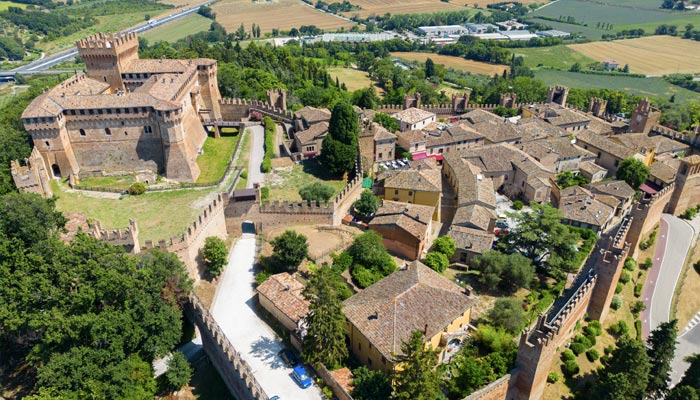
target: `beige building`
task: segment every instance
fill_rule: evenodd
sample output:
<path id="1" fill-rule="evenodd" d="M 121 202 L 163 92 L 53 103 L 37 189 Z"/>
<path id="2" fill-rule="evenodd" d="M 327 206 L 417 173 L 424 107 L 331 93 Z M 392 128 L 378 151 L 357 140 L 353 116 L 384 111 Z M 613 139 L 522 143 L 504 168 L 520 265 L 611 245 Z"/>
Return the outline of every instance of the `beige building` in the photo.
<path id="1" fill-rule="evenodd" d="M 426 150 L 427 139 L 422 131 L 418 130 L 408 130 L 410 131 L 397 132 L 397 142 L 399 146 L 413 155 L 417 159 L 416 155 L 421 154 L 425 154 Z"/>
<path id="2" fill-rule="evenodd" d="M 614 224 L 610 222 L 614 219 L 616 199 L 606 195 L 595 195 L 588 190 L 578 186 L 572 186 L 560 191 L 556 204 L 562 215 L 562 222 L 575 227 L 579 227 L 592 230 L 600 235 L 605 232 Z"/>
<path id="3" fill-rule="evenodd" d="M 329 126 L 328 122 L 324 121 L 311 125 L 308 129 L 294 133 L 294 140 L 297 151 L 303 155 L 303 158 L 308 158 L 317 156 L 321 151 L 323 139 L 325 138 L 328 133 Z"/>
<path id="4" fill-rule="evenodd" d="M 406 259 L 415 260 L 421 258 L 424 248 L 431 246 L 429 241 L 432 225 L 432 218 L 435 207 L 429 206 L 384 200 L 376 212 L 368 227 L 382 236 L 384 245 L 389 251 Z"/>
<path id="5" fill-rule="evenodd" d="M 545 139 L 525 142 L 517 146 L 547 168 L 554 171 L 558 174 L 569 171 L 578 172 L 580 167 L 581 163 L 595 160 L 595 155 L 589 151 L 579 147 L 572 143 L 570 139 L 563 137 L 551 137 Z"/>
<path id="6" fill-rule="evenodd" d="M 619 165 L 624 159 L 631 158 L 635 158 L 645 163 L 645 165 L 651 165 L 655 155 L 655 148 L 646 149 L 646 153 L 640 153 L 623 145 L 616 141 L 588 130 L 583 130 L 575 134 L 577 145 L 595 154 L 595 163 L 604 168 L 608 171 L 608 177 L 615 177 Z"/>
<path id="7" fill-rule="evenodd" d="M 448 279 L 418 261 L 414 261 L 346 300 L 343 304 L 343 309 L 347 322 L 347 329 L 351 351 L 360 362 L 374 369 L 390 371 L 397 367 L 395 363 L 395 355 L 401 354 L 401 343 L 409 339 L 413 331 L 423 331 L 426 345 L 438 351 L 441 360 L 447 343 L 453 338 L 466 336 L 472 308 L 478 300 L 471 294 L 469 289 L 463 289 Z"/>
<path id="8" fill-rule="evenodd" d="M 377 178 L 377 194 L 383 199 L 406 203 L 410 203 L 429 206 L 434 208 L 433 220 L 440 221 L 440 209 L 442 194 L 442 183 L 441 174 L 438 169 L 420 167 L 420 169 L 398 170 L 391 170 L 380 173 Z"/>
<path id="9" fill-rule="evenodd" d="M 211 59 L 169 60 L 138 59 L 138 39 L 134 33 L 122 34 L 98 34 L 79 40 L 76 44 L 80 56 L 86 65 L 87 75 L 77 74 L 37 97 L 23 112 L 22 121 L 53 177 L 108 172 L 131 172 L 147 170 L 181 181 L 195 181 L 200 173 L 196 159 L 207 136 L 201 120 L 221 118 L 216 61 Z"/>
<path id="10" fill-rule="evenodd" d="M 436 121 L 436 114 L 417 108 L 411 107 L 394 114 L 392 116 L 399 124 L 399 131 L 419 130 L 431 123 Z"/>
<path id="11" fill-rule="evenodd" d="M 302 295 L 305 286 L 291 275 L 285 272 L 271 276 L 257 287 L 257 291 L 260 304 L 263 308 L 269 312 L 286 328 L 291 331 L 301 329 L 303 321 L 309 311 L 309 303 Z"/>

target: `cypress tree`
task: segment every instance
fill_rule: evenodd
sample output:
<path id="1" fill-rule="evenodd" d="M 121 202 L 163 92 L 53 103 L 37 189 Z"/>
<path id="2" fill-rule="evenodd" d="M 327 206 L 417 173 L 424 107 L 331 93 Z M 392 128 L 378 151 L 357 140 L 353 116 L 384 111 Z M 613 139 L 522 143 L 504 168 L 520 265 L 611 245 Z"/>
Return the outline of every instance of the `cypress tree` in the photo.
<path id="1" fill-rule="evenodd" d="M 669 389 L 667 384 L 670 380 L 671 362 L 674 357 L 677 334 L 677 320 L 674 320 L 661 324 L 651 333 L 647 343 L 650 347 L 647 351 L 651 365 L 651 371 L 649 375 L 649 381 L 647 385 L 647 394 L 654 398 L 660 398 L 667 394 Z"/>

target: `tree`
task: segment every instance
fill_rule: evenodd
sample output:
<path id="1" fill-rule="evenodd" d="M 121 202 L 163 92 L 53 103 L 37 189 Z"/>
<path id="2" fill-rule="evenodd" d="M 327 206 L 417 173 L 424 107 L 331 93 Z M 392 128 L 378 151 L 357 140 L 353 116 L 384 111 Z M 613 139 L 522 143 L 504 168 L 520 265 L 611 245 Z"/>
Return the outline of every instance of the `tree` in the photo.
<path id="1" fill-rule="evenodd" d="M 694 388 L 700 392 L 700 352 L 692 355 L 685 358 L 684 360 L 690 364 L 678 386 L 689 386 Z"/>
<path id="2" fill-rule="evenodd" d="M 432 248 L 432 251 L 438 252 L 444 254 L 449 260 L 453 257 L 456 251 L 456 245 L 451 237 L 447 235 L 445 235 L 434 240 Z"/>
<path id="3" fill-rule="evenodd" d="M 518 300 L 514 298 L 498 298 L 495 303 L 493 308 L 489 312 L 487 317 L 491 324 L 497 327 L 501 327 L 511 334 L 515 334 L 519 332 L 527 322 L 525 314 L 522 307 L 522 303 Z"/>
<path id="4" fill-rule="evenodd" d="M 241 24 L 237 30 L 235 36 L 237 40 L 241 40 L 245 39 L 246 33 L 245 28 L 243 23 L 241 23 Z"/>
<path id="5" fill-rule="evenodd" d="M 382 243 L 382 237 L 374 231 L 369 230 L 355 237 L 352 245 L 348 248 L 347 253 L 353 258 L 353 264 L 351 268 L 351 274 L 353 278 L 360 287 L 364 288 L 374 283 L 395 271 L 397 267 L 395 262 Z"/>
<path id="6" fill-rule="evenodd" d="M 425 264 L 437 272 L 442 274 L 446 270 L 449 265 L 449 261 L 447 257 L 442 253 L 434 251 L 430 251 L 426 256 L 424 262 Z"/>
<path id="7" fill-rule="evenodd" d="M 336 191 L 330 186 L 319 182 L 315 182 L 310 184 L 305 185 L 299 190 L 299 194 L 302 199 L 306 201 L 318 201 L 327 202 L 333 195 Z"/>
<path id="8" fill-rule="evenodd" d="M 333 108 L 329 125 L 329 132 L 323 140 L 321 152 L 319 159 L 320 163 L 326 167 L 332 173 L 338 175 L 351 172 L 354 168 L 358 153 L 358 133 L 359 129 L 357 113 L 354 110 L 351 105 L 345 102 L 339 102 Z"/>
<path id="9" fill-rule="evenodd" d="M 632 188 L 636 190 L 648 179 L 650 171 L 648 167 L 641 161 L 633 158 L 627 158 L 621 162 L 617 171 L 617 178 L 623 180 L 629 184 Z"/>
<path id="10" fill-rule="evenodd" d="M 514 213 L 509 216 L 516 221 L 514 228 L 502 235 L 499 241 L 499 247 L 509 253 L 519 253 L 533 261 L 534 265 L 552 273 L 557 273 L 561 270 L 573 270 L 578 268 L 576 254 L 576 247 L 580 239 L 578 234 L 569 230 L 567 226 L 561 223 L 561 216 L 560 211 L 548 204 L 531 204 L 532 211 L 525 213 Z"/>
<path id="11" fill-rule="evenodd" d="M 435 75 L 436 71 L 435 70 L 435 65 L 432 59 L 431 58 L 427 58 L 425 62 L 425 74 L 426 78 L 429 78 Z"/>
<path id="12" fill-rule="evenodd" d="M 649 347 L 647 351 L 648 356 L 651 363 L 651 371 L 646 389 L 646 393 L 654 398 L 663 398 L 668 392 L 668 384 L 670 380 L 671 362 L 674 357 L 677 336 L 678 332 L 677 327 L 677 319 L 668 322 L 662 323 L 650 333 L 647 343 Z"/>
<path id="13" fill-rule="evenodd" d="M 511 254 L 506 254 L 496 251 L 488 251 L 478 255 L 472 260 L 472 268 L 481 272 L 478 278 L 479 283 L 493 289 L 497 287 L 507 292 L 512 293 L 523 287 L 528 288 L 534 276 L 535 272 L 530 260 L 522 255 L 517 253 Z"/>
<path id="14" fill-rule="evenodd" d="M 643 400 L 651 369 L 651 365 L 644 346 L 641 342 L 624 336 L 618 343 L 618 347 L 611 353 L 611 357 L 599 374 L 599 382 L 595 390 L 597 394 L 596 398 L 604 400 L 615 400 L 619 399 L 632 400 Z"/>
<path id="15" fill-rule="evenodd" d="M 47 239 L 59 229 L 63 228 L 67 220 L 61 213 L 55 210 L 55 198 L 45 199 L 35 194 L 14 192 L 0 197 L 0 231 L 9 237 L 18 239 L 28 246 Z"/>
<path id="16" fill-rule="evenodd" d="M 374 114 L 373 122 L 379 123 L 383 127 L 393 133 L 397 131 L 399 127 L 397 120 L 385 113 L 378 112 Z"/>
<path id="17" fill-rule="evenodd" d="M 574 185 L 583 186 L 591 182 L 581 175 L 577 175 L 570 171 L 565 171 L 557 176 L 556 182 L 560 189 L 564 189 Z"/>
<path id="18" fill-rule="evenodd" d="M 228 253 L 225 242 L 220 238 L 212 236 L 205 239 L 205 243 L 202 249 L 202 254 L 209 273 L 217 277 L 221 272 L 227 260 L 227 253 Z"/>
<path id="19" fill-rule="evenodd" d="M 136 182 L 129 186 L 128 191 L 130 195 L 141 195 L 145 193 L 146 191 L 146 187 L 144 183 L 142 182 Z"/>
<path id="20" fill-rule="evenodd" d="M 354 203 L 354 207 L 357 212 L 363 215 L 368 216 L 376 212 L 378 205 L 378 197 L 372 194 L 372 193 L 369 189 L 365 189 L 361 194 L 360 198 Z"/>
<path id="21" fill-rule="evenodd" d="M 366 109 L 375 109 L 379 100 L 376 94 L 376 92 L 373 86 L 366 88 L 360 89 L 354 92 L 352 97 L 353 99 L 353 104 L 361 108 Z"/>
<path id="22" fill-rule="evenodd" d="M 678 385 L 673 388 L 665 398 L 667 400 L 700 400 L 700 395 L 697 390 L 689 386 L 684 386 Z"/>
<path id="23" fill-rule="evenodd" d="M 175 391 L 180 389 L 189 383 L 192 374 L 192 370 L 190 365 L 183 353 L 179 351 L 172 352 L 171 358 L 167 361 L 168 369 L 165 373 L 165 378 L 167 382 L 169 389 Z"/>
<path id="24" fill-rule="evenodd" d="M 351 392 L 353 399 L 362 400 L 383 400 L 391 398 L 393 389 L 391 380 L 387 374 L 380 370 L 372 370 L 364 366 L 361 366 L 353 371 L 353 380 L 352 384 L 353 388 Z"/>
<path id="25" fill-rule="evenodd" d="M 309 312 L 305 319 L 308 329 L 302 340 L 302 354 L 307 361 L 313 363 L 321 363 L 332 370 L 338 368 L 348 355 L 348 351 L 345 341 L 345 318 L 342 312 L 342 300 L 338 291 L 339 276 L 329 267 L 320 266 L 313 272 L 302 295 L 309 301 Z"/>
<path id="26" fill-rule="evenodd" d="M 395 363 L 401 367 L 395 372 L 394 379 L 394 398 L 398 400 L 433 400 L 441 397 L 440 381 L 435 369 L 437 364 L 437 356 L 432 348 L 424 345 L 424 336 L 422 332 L 417 330 L 412 332 L 411 336 L 406 341 L 402 341 L 401 349 L 401 353 L 395 356 Z"/>
<path id="27" fill-rule="evenodd" d="M 308 246 L 307 237 L 292 230 L 285 230 L 282 234 L 276 237 L 270 242 L 273 247 L 272 259 L 277 271 L 295 271 L 299 265 L 308 255 Z"/>

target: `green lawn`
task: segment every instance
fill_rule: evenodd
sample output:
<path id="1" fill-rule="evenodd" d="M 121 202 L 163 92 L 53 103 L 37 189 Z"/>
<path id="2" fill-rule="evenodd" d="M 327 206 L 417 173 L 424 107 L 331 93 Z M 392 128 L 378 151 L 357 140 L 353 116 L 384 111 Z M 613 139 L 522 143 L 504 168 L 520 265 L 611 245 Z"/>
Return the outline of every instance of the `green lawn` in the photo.
<path id="1" fill-rule="evenodd" d="M 584 66 L 596 61 L 587 57 L 582 54 L 572 50 L 564 45 L 556 45 L 558 46 L 525 48 L 518 48 L 512 50 L 516 57 L 521 56 L 523 57 L 525 65 L 532 68 L 543 66 L 555 69 L 569 70 L 572 65 L 577 62 Z"/>
<path id="2" fill-rule="evenodd" d="M 320 182 L 333 187 L 336 194 L 340 192 L 346 183 L 336 177 L 329 176 L 325 170 L 324 171 L 315 159 L 305 161 L 300 164 L 295 164 L 291 167 L 276 169 L 266 175 L 266 180 L 265 185 L 270 188 L 269 200 L 278 200 L 301 201 L 298 191 L 305 185 L 316 182 Z"/>
<path id="3" fill-rule="evenodd" d="M 222 130 L 222 134 L 220 138 L 207 137 L 203 147 L 203 154 L 197 158 L 197 163 L 200 168 L 201 173 L 197 180 L 197 183 L 213 183 L 222 178 L 229 163 L 239 137 L 237 130 L 228 129 L 225 131 Z"/>
<path id="4" fill-rule="evenodd" d="M 27 5 L 26 4 L 16 3 L 9 1 L 0 1 L 0 11 L 5 11 L 10 7 L 17 7 L 22 9 L 26 9 Z"/>
<path id="5" fill-rule="evenodd" d="M 159 41 L 173 42 L 197 33 L 208 30 L 212 22 L 212 20 L 197 14 L 192 14 L 173 23 L 163 25 L 148 31 L 140 35 L 152 43 Z"/>
<path id="6" fill-rule="evenodd" d="M 685 103 L 692 101 L 700 101 L 700 94 L 671 84 L 660 78 L 642 78 L 623 76 L 597 75 L 551 70 L 541 70 L 536 72 L 536 78 L 543 80 L 546 85 L 553 85 L 558 84 L 570 87 L 583 88 L 592 88 L 620 90 L 633 95 L 653 97 L 669 98 L 675 94 L 676 96 L 676 102 Z"/>
<path id="7" fill-rule="evenodd" d="M 63 212 L 83 212 L 89 217 L 100 221 L 105 228 L 123 228 L 128 226 L 129 217 L 136 219 L 140 232 L 139 237 L 142 244 L 147 240 L 155 240 L 166 239 L 180 234 L 192 223 L 208 203 L 204 198 L 216 191 L 216 188 L 180 190 L 147 193 L 139 196 L 125 196 L 121 199 L 91 197 L 79 192 L 68 192 L 67 186 L 52 180 L 52 188 L 57 198 L 57 209 Z"/>
<path id="8" fill-rule="evenodd" d="M 80 180 L 79 184 L 81 187 L 92 188 L 105 188 L 125 190 L 129 188 L 135 181 L 134 175 L 121 175 L 119 176 L 100 176 L 85 178 Z"/>

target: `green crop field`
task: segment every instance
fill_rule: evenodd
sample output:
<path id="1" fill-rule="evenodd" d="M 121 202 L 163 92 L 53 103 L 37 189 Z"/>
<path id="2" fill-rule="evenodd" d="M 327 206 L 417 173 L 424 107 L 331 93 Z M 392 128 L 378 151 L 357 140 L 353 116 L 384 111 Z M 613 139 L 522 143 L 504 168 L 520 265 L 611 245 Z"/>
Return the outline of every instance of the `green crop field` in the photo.
<path id="1" fill-rule="evenodd" d="M 16 3 L 9 1 L 0 1 L 0 11 L 5 11 L 10 7 L 16 7 L 24 9 L 26 9 L 27 5 L 26 4 Z"/>
<path id="2" fill-rule="evenodd" d="M 616 31 L 610 30 L 610 31 L 602 29 L 596 28 L 594 23 L 592 26 L 586 26 L 561 22 L 552 21 L 539 18 L 528 18 L 527 21 L 531 23 L 540 23 L 549 26 L 553 29 L 559 30 L 582 36 L 592 40 L 601 40 L 602 35 L 611 33 Z"/>
<path id="3" fill-rule="evenodd" d="M 534 68 L 541 66 L 557 69 L 568 70 L 573 64 L 577 62 L 584 66 L 596 61 L 563 45 L 556 45 L 558 46 L 524 48 L 511 49 L 516 57 L 522 56 L 527 67 Z"/>
<path id="4" fill-rule="evenodd" d="M 197 14 L 192 14 L 177 21 L 157 27 L 140 35 L 152 43 L 159 41 L 175 42 L 176 41 L 199 32 L 206 31 L 208 30 L 212 22 L 212 20 Z"/>
<path id="5" fill-rule="evenodd" d="M 677 103 L 685 103 L 691 101 L 700 101 L 700 93 L 698 93 L 672 85 L 660 78 L 640 78 L 624 76 L 611 76 L 587 74 L 563 71 L 549 70 L 541 70 L 536 72 L 536 78 L 543 80 L 546 85 L 551 85 L 558 84 L 570 87 L 581 88 L 588 88 L 611 89 L 618 90 L 635 95 L 653 97 L 669 98 L 675 94 Z"/>

